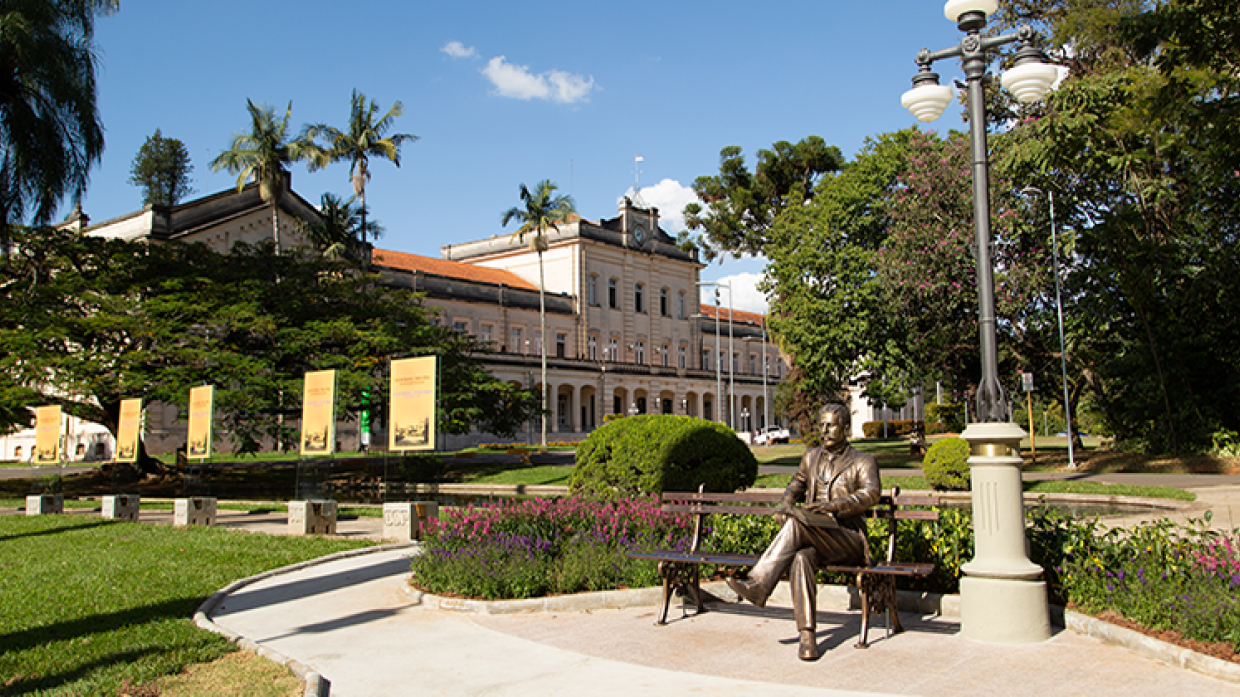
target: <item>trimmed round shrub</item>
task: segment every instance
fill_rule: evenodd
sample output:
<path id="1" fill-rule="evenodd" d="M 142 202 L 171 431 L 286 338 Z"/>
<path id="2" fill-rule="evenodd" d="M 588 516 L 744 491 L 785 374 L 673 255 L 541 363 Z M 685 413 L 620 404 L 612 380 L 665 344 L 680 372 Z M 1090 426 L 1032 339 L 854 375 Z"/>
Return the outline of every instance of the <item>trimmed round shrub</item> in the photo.
<path id="1" fill-rule="evenodd" d="M 732 492 L 752 485 L 757 475 L 758 464 L 749 447 L 724 425 L 692 417 L 673 415 L 636 415 L 611 422 L 595 430 L 577 450 L 576 465 L 569 481 L 570 494 L 605 500 L 642 494 L 659 494 L 665 491 L 695 491 L 702 483 L 709 492 Z"/>
<path id="2" fill-rule="evenodd" d="M 970 486 L 970 468 L 967 461 L 970 453 L 968 442 L 959 438 L 945 438 L 934 443 L 928 450 L 923 461 L 924 477 L 935 490 L 968 490 Z"/>

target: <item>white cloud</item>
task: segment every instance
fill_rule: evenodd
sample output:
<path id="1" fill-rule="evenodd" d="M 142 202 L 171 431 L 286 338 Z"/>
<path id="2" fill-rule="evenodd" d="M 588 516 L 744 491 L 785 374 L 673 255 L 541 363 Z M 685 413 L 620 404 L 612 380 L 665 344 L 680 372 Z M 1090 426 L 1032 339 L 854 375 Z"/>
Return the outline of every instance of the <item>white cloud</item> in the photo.
<path id="1" fill-rule="evenodd" d="M 766 313 L 769 307 L 766 297 L 756 286 L 765 278 L 762 274 L 745 272 L 719 278 L 716 281 L 726 286 L 730 285 L 733 293 L 732 308 L 739 311 L 755 312 L 761 314 Z M 714 305 L 714 288 L 707 286 L 701 288 L 700 302 L 704 305 Z M 728 307 L 728 289 L 720 289 L 720 306 L 724 308 Z"/>
<path id="2" fill-rule="evenodd" d="M 507 63 L 503 55 L 491 58 L 481 72 L 492 82 L 500 96 L 515 98 L 524 100 L 540 99 L 569 104 L 585 100 L 594 86 L 594 78 L 585 78 L 562 71 L 554 70 L 539 74 L 530 73 L 529 67 Z"/>
<path id="3" fill-rule="evenodd" d="M 681 184 L 675 180 L 665 178 L 656 185 L 649 187 L 641 187 L 641 197 L 645 203 L 658 209 L 659 213 L 661 226 L 669 232 L 674 234 L 686 228 L 683 217 L 683 208 L 689 203 L 697 200 L 692 188 Z M 630 187 L 625 195 L 633 198 L 634 190 Z"/>
<path id="4" fill-rule="evenodd" d="M 453 58 L 466 58 L 476 56 L 477 53 L 474 47 L 465 47 L 460 41 L 451 41 L 444 45 L 440 50 Z"/>

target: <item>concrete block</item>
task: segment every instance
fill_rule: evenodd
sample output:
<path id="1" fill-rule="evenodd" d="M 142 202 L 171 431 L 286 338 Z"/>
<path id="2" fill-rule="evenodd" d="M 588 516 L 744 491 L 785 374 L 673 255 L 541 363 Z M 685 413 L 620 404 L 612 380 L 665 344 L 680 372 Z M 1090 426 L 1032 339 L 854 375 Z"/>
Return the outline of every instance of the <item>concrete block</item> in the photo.
<path id="1" fill-rule="evenodd" d="M 64 512 L 63 501 L 63 495 L 57 494 L 46 494 L 44 495 L 30 495 L 26 497 L 26 515 L 31 516 L 54 514 L 61 514 Z"/>
<path id="2" fill-rule="evenodd" d="M 174 518 L 173 525 L 178 526 L 213 526 L 216 518 L 216 508 L 217 500 L 213 497 L 188 497 L 174 500 Z"/>
<path id="3" fill-rule="evenodd" d="M 102 518 L 109 519 L 135 521 L 139 520 L 139 495 L 112 495 L 104 496 L 102 500 Z"/>
<path id="4" fill-rule="evenodd" d="M 337 521 L 337 502 L 333 500 L 300 500 L 288 502 L 288 529 L 290 535 L 335 534 Z"/>
<path id="5" fill-rule="evenodd" d="M 438 520 L 438 503 L 433 501 L 420 501 L 418 502 L 400 502 L 384 504 L 384 538 L 402 541 L 421 540 L 423 527 L 428 520 Z"/>

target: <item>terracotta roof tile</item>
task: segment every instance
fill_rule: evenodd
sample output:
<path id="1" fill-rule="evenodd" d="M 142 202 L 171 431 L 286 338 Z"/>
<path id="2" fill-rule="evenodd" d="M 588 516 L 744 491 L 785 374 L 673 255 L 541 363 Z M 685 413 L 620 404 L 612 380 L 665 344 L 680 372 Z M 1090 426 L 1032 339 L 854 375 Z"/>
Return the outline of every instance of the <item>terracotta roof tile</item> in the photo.
<path id="1" fill-rule="evenodd" d="M 418 271 L 429 274 L 469 281 L 487 283 L 537 291 L 537 287 L 509 271 L 470 264 L 375 248 L 372 254 L 372 262 L 377 265 L 407 271 Z"/>
<path id="2" fill-rule="evenodd" d="M 759 326 L 764 325 L 764 317 L 762 314 L 743 311 L 732 311 L 732 321 L 740 323 L 747 323 Z M 716 309 L 714 306 L 703 303 L 701 306 L 702 313 L 707 316 L 713 318 L 715 317 Z M 719 315 L 722 321 L 728 320 L 730 309 L 723 307 L 719 307 Z"/>

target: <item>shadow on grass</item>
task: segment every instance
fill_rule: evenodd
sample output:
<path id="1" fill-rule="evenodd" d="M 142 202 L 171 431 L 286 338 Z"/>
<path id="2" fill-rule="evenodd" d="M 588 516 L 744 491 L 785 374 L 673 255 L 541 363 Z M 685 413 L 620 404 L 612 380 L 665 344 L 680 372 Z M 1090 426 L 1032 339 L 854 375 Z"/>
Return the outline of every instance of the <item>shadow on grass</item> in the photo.
<path id="1" fill-rule="evenodd" d="M 196 607 L 205 600 L 205 596 L 177 598 L 150 605 L 145 605 L 107 613 L 82 617 L 30 628 L 0 635 L 0 652 L 6 653 L 26 650 L 54 641 L 76 639 L 80 640 L 91 635 L 162 620 L 188 618 Z"/>
<path id="2" fill-rule="evenodd" d="M 104 519 L 96 522 L 92 522 L 68 527 L 59 527 L 51 529 L 9 534 L 0 534 L 0 542 L 10 540 L 51 535 L 68 534 L 87 529 L 106 526 L 115 524 L 117 521 Z"/>
<path id="3" fill-rule="evenodd" d="M 51 675 L 25 676 L 14 676 L 0 686 L 0 697 L 6 697 L 10 695 L 26 695 L 45 690 L 49 690 L 81 680 L 101 669 L 111 666 L 131 664 L 152 655 L 174 652 L 176 649 L 170 647 L 163 649 L 149 648 L 109 655 L 78 666 L 68 671 Z M 71 694 L 86 694 L 88 693 L 75 691 Z"/>

